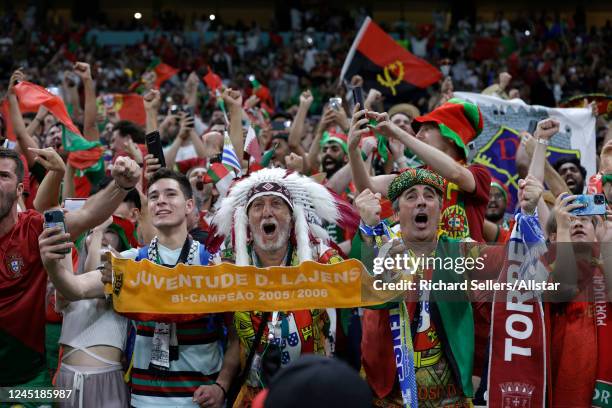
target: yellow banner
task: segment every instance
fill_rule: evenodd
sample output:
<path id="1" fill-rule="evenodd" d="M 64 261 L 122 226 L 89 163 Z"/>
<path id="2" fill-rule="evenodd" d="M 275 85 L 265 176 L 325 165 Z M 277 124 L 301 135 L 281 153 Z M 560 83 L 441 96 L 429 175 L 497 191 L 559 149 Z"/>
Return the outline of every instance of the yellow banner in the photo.
<path id="1" fill-rule="evenodd" d="M 114 307 L 117 312 L 125 314 L 166 315 L 179 315 L 256 310 L 260 311 L 344 308 L 375 305 L 388 300 L 382 293 L 372 295 L 373 281 L 362 263 L 354 259 L 328 265 L 309 261 L 295 267 L 281 267 L 259 268 L 252 266 L 236 266 L 228 263 L 212 266 L 192 266 L 181 264 L 171 269 L 145 260 L 138 261 L 112 257 L 113 283 L 106 286 L 106 294 L 112 294 Z"/>

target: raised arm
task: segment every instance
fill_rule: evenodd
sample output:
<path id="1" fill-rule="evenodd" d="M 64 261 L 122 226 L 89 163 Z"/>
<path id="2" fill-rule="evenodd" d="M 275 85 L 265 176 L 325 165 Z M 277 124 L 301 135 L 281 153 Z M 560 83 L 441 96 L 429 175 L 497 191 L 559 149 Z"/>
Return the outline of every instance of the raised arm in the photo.
<path id="1" fill-rule="evenodd" d="M 473 193 L 476 189 L 476 181 L 471 171 L 466 168 L 444 152 L 420 140 L 404 131 L 389 120 L 387 113 L 378 114 L 373 112 L 372 115 L 378 123 L 374 128 L 375 131 L 390 138 L 396 138 L 399 140 L 429 166 L 434 171 L 447 180 L 455 184 L 463 191 L 469 193 Z"/>
<path id="2" fill-rule="evenodd" d="M 195 72 L 191 72 L 188 77 L 185 83 L 184 92 L 184 99 L 189 106 L 193 109 L 193 112 L 195 112 L 197 107 L 197 93 L 199 82 L 200 80 Z"/>
<path id="3" fill-rule="evenodd" d="M 537 144 L 536 139 L 524 131 L 522 138 L 521 143 L 517 151 L 516 159 L 516 163 L 519 174 L 521 177 L 525 177 L 531 164 L 533 155 Z M 570 191 L 563 179 L 546 159 L 544 162 L 544 180 L 553 195 L 557 196 L 562 193 Z"/>
<path id="4" fill-rule="evenodd" d="M 66 228 L 74 241 L 81 235 L 80 234 L 93 227 L 102 223 L 110 216 L 121 203 L 128 192 L 136 186 L 140 178 L 141 170 L 136 162 L 126 157 L 119 157 L 115 162 L 111 174 L 114 179 L 105 189 L 90 197 L 82 208 L 76 211 L 68 212 L 65 216 Z"/>
<path id="5" fill-rule="evenodd" d="M 104 286 L 101 280 L 101 272 L 97 270 L 80 275 L 73 274 L 70 252 L 74 246 L 70 240 L 70 234 L 61 232 L 61 227 L 57 226 L 52 228 L 44 229 L 39 238 L 39 246 L 41 259 L 50 279 L 55 287 L 67 300 L 74 301 L 90 298 L 104 297 Z"/>
<path id="6" fill-rule="evenodd" d="M 31 135 L 35 135 L 40 130 L 44 130 L 44 123 L 45 117 L 49 114 L 46 108 L 42 104 L 39 108 L 37 113 L 35 117 L 26 128 L 27 133 Z"/>
<path id="7" fill-rule="evenodd" d="M 35 209 L 41 213 L 50 208 L 55 207 L 60 203 L 60 196 L 61 184 L 65 175 L 66 167 L 63 161 L 55 149 L 49 147 L 44 149 L 30 148 L 29 150 L 36 155 L 35 161 L 43 166 L 47 172 L 38 190 L 33 203 Z"/>
<path id="8" fill-rule="evenodd" d="M 83 131 L 83 136 L 90 141 L 98 141 L 100 136 L 96 123 L 97 113 L 97 109 L 95 87 L 91 74 L 90 65 L 84 62 L 77 62 L 74 66 L 75 73 L 80 77 L 84 88 L 84 108 Z"/>
<path id="9" fill-rule="evenodd" d="M 158 129 L 158 112 L 160 107 L 161 101 L 161 95 L 159 91 L 154 89 L 145 94 L 143 98 L 144 105 L 146 117 L 146 133 L 150 133 Z"/>
<path id="10" fill-rule="evenodd" d="M 37 148 L 39 147 L 37 143 L 27 131 L 19 108 L 19 102 L 15 93 L 15 87 L 17 83 L 25 80 L 25 76 L 23 72 L 18 69 L 11 76 L 9 83 L 8 93 L 9 109 L 9 114 L 17 142 L 18 150 L 25 156 L 28 166 L 31 167 L 35 164 L 35 155 L 28 148 Z"/>
<path id="11" fill-rule="evenodd" d="M 240 91 L 228 88 L 223 91 L 223 99 L 229 110 L 230 121 L 229 128 L 229 135 L 236 154 L 239 160 L 242 160 L 244 145 L 244 138 L 242 130 L 242 96 Z"/>
<path id="12" fill-rule="evenodd" d="M 304 157 L 305 153 L 301 145 L 301 140 L 304 134 L 304 125 L 308 112 L 313 101 L 313 97 L 309 89 L 300 94 L 298 110 L 290 128 L 288 140 L 290 150 Z"/>
<path id="13" fill-rule="evenodd" d="M 332 115 L 330 109 L 324 109 L 324 112 L 318 125 L 315 131 L 315 134 L 308 152 L 306 157 L 307 161 L 307 166 L 312 174 L 317 173 L 319 170 L 320 161 L 319 163 L 319 154 L 321 149 L 320 145 L 323 133 L 332 122 Z"/>
<path id="14" fill-rule="evenodd" d="M 547 119 L 539 122 L 535 131 L 534 134 L 536 141 L 529 169 L 528 174 L 531 175 L 541 182 L 544 182 L 546 157 L 546 151 L 550 140 L 559 130 L 559 122 L 553 119 Z"/>
<path id="15" fill-rule="evenodd" d="M 375 193 L 387 194 L 388 186 L 391 181 L 394 177 L 393 175 L 385 175 L 373 177 L 369 175 L 362 157 L 361 150 L 358 146 L 362 136 L 369 131 L 367 128 L 361 128 L 367 124 L 369 120 L 366 116 L 366 110 L 360 110 L 358 103 L 355 107 L 349 131 L 348 140 L 349 164 L 350 164 L 353 181 L 358 192 L 364 191 L 367 189 Z"/>

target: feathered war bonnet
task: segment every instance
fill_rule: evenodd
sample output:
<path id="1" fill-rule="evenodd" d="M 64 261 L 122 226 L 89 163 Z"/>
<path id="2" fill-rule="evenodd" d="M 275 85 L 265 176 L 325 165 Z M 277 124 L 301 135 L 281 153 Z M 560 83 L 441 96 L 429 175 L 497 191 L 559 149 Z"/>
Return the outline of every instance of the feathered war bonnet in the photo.
<path id="1" fill-rule="evenodd" d="M 216 227 L 217 233 L 226 237 L 232 235 L 236 265 L 246 266 L 250 264 L 249 254 L 247 249 L 248 231 L 247 207 L 257 197 L 268 195 L 275 195 L 284 199 L 291 209 L 298 257 L 301 262 L 308 260 L 315 260 L 311 243 L 316 240 L 327 241 L 329 237 L 323 226 L 323 222 L 336 223 L 341 216 L 336 202 L 332 194 L 324 186 L 309 178 L 280 168 L 264 168 L 234 183 L 227 196 L 221 201 L 220 206 L 212 222 Z"/>

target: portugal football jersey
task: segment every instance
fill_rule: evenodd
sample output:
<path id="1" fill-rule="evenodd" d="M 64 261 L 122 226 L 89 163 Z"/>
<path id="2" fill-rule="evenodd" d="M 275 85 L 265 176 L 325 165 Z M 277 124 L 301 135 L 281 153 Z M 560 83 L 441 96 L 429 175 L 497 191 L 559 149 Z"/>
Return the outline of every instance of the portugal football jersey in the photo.
<path id="1" fill-rule="evenodd" d="M 43 228 L 43 217 L 33 210 L 19 213 L 16 225 L 6 234 L 0 238 L 0 382 L 0 386 L 23 383 L 28 381 L 46 368 L 44 349 L 45 333 L 45 299 L 47 276 L 42 264 L 39 253 L 38 238 Z"/>

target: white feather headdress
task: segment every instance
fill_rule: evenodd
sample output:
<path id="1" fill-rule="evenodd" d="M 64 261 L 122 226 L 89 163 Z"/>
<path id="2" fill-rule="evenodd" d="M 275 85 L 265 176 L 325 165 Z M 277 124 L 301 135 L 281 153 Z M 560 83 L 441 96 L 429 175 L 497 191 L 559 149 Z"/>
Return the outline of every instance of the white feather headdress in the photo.
<path id="1" fill-rule="evenodd" d="M 267 182 L 276 183 L 286 188 L 289 193 L 293 208 L 293 215 L 295 237 L 297 244 L 297 253 L 300 261 L 313 260 L 314 256 L 310 241 L 310 236 L 325 241 L 330 238 L 323 227 L 323 222 L 335 223 L 341 217 L 333 195 L 322 185 L 307 177 L 278 168 L 264 168 L 237 182 L 232 186 L 228 194 L 220 203 L 220 207 L 212 221 L 216 226 L 218 234 L 228 237 L 233 233 L 236 265 L 250 265 L 247 249 L 248 223 L 246 208 L 251 190 Z"/>

